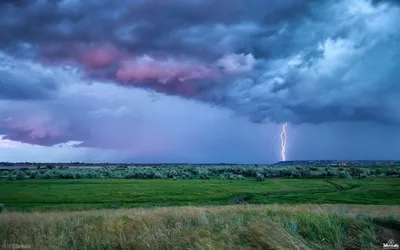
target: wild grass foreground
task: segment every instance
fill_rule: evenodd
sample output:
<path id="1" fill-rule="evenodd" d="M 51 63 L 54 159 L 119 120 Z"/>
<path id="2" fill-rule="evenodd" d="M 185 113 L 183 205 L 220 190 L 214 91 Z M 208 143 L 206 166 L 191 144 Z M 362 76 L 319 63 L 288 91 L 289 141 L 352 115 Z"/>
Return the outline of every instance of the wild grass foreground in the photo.
<path id="1" fill-rule="evenodd" d="M 0 214 L 0 246 L 27 246 L 31 249 L 173 249 L 361 249 L 382 249 L 382 244 L 392 239 L 396 242 L 400 242 L 400 206 L 393 206 L 297 205 L 293 206 L 261 205 L 238 205 L 234 206 L 210 207 L 178 207 L 147 209 L 138 209 L 102 210 L 75 212 L 56 212 L 34 213 L 4 212 Z"/>

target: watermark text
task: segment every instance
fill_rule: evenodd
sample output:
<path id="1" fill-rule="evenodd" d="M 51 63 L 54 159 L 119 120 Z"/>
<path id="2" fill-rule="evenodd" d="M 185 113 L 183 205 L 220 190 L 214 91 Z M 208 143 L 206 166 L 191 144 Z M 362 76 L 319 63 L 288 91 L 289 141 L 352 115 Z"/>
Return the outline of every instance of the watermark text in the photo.
<path id="1" fill-rule="evenodd" d="M 3 246 L 4 249 L 29 249 L 31 248 L 30 245 L 21 244 L 11 243 L 13 244 L 8 244 L 4 243 Z"/>
<path id="2" fill-rule="evenodd" d="M 395 240 L 390 239 L 387 243 L 383 243 L 383 249 L 388 250 L 393 250 L 400 249 L 399 246 L 399 244 L 397 244 L 393 241 Z"/>

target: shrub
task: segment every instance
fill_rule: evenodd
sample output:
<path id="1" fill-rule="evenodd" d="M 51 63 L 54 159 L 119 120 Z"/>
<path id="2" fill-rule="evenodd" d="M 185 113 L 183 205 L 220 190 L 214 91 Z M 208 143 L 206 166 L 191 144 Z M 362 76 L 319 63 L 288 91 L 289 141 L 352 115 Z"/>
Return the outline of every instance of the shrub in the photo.
<path id="1" fill-rule="evenodd" d="M 25 179 L 26 177 L 24 173 L 25 172 L 19 171 L 18 171 L 16 175 L 16 179 L 19 180 Z"/>
<path id="2" fill-rule="evenodd" d="M 344 171 L 340 171 L 339 174 L 340 179 L 341 178 L 352 179 L 352 176 L 348 173 L 350 172 Z"/>
<path id="3" fill-rule="evenodd" d="M 200 170 L 199 172 L 198 170 L 198 175 L 200 179 L 210 179 L 209 174 L 210 174 L 208 170 Z"/>
<path id="4" fill-rule="evenodd" d="M 7 180 L 14 180 L 15 177 L 14 176 L 12 173 L 9 173 L 7 177 Z"/>
<path id="5" fill-rule="evenodd" d="M 346 171 L 345 178 L 348 179 L 352 179 L 352 176 L 347 172 Z"/>
<path id="6" fill-rule="evenodd" d="M 305 177 L 310 176 L 311 174 L 311 170 L 307 168 L 301 168 L 298 172 L 300 176 Z M 292 175 L 295 176 L 296 176 L 296 174 Z"/>
<path id="7" fill-rule="evenodd" d="M 50 172 L 47 172 L 42 175 L 42 179 L 52 179 L 53 176 L 52 176 Z"/>
<path id="8" fill-rule="evenodd" d="M 37 172 L 36 176 L 35 174 L 35 179 L 43 179 L 43 174 L 39 172 Z"/>
<path id="9" fill-rule="evenodd" d="M 154 178 L 157 178 L 162 179 L 166 177 L 160 172 L 157 172 L 154 174 Z"/>
<path id="10" fill-rule="evenodd" d="M 0 203 L 0 213 L 6 210 L 6 206 L 2 203 Z"/>
<path id="11" fill-rule="evenodd" d="M 28 178 L 32 179 L 35 179 L 37 172 L 33 171 L 30 173 L 30 177 Z"/>
<path id="12" fill-rule="evenodd" d="M 129 179 L 133 179 L 137 177 L 136 173 L 134 172 L 129 172 L 131 171 L 127 172 L 124 176 L 124 178 Z M 108 174 L 107 176 L 109 176 Z"/>
<path id="13" fill-rule="evenodd" d="M 346 172 L 344 171 L 339 171 L 339 177 L 342 178 L 346 178 Z"/>
<path id="14" fill-rule="evenodd" d="M 219 174 L 219 178 L 223 179 L 227 179 L 232 180 L 237 179 L 237 176 L 233 174 L 228 173 L 224 173 L 220 175 Z"/>
<path id="15" fill-rule="evenodd" d="M 211 178 L 207 175 L 203 174 L 198 176 L 200 177 L 198 178 L 203 179 L 209 179 Z"/>
<path id="16" fill-rule="evenodd" d="M 334 172 L 330 170 L 325 171 L 327 172 L 327 176 L 330 177 L 334 176 Z"/>
<path id="17" fill-rule="evenodd" d="M 363 169 L 363 173 L 361 173 L 367 176 L 371 175 L 371 173 L 370 169 Z"/>
<path id="18" fill-rule="evenodd" d="M 397 175 L 398 173 L 399 172 L 395 169 L 391 169 L 386 171 L 386 175 L 389 176 Z"/>
<path id="19" fill-rule="evenodd" d="M 256 176 L 256 180 L 259 181 L 264 181 L 265 179 L 264 175 L 260 173 L 257 173 Z"/>
<path id="20" fill-rule="evenodd" d="M 354 167 L 351 167 L 350 170 L 350 175 L 353 177 L 359 177 L 362 172 L 363 172 L 362 169 Z"/>
<path id="21" fill-rule="evenodd" d="M 245 177 L 241 175 L 238 175 L 236 176 L 237 180 L 245 180 Z"/>
<path id="22" fill-rule="evenodd" d="M 169 172 L 168 170 L 167 177 L 169 178 L 173 178 L 177 176 L 178 176 L 178 172 L 175 170 L 170 170 Z"/>

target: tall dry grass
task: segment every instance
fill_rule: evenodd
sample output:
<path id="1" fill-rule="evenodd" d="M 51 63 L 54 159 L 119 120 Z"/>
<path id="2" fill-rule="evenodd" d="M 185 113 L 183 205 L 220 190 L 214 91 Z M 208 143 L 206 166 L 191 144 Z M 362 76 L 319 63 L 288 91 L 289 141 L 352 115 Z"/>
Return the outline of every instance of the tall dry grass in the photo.
<path id="1" fill-rule="evenodd" d="M 103 210 L 74 212 L 58 212 L 30 213 L 6 212 L 0 214 L 0 247 L 6 248 L 13 244 L 29 245 L 31 249 L 174 249 L 371 249 L 380 244 L 373 218 L 379 216 L 389 217 L 398 222 L 400 211 L 400 206 L 367 206 L 307 205 L 281 206 L 275 205 L 239 205 L 237 206 L 202 207 L 179 207 L 140 209 Z"/>

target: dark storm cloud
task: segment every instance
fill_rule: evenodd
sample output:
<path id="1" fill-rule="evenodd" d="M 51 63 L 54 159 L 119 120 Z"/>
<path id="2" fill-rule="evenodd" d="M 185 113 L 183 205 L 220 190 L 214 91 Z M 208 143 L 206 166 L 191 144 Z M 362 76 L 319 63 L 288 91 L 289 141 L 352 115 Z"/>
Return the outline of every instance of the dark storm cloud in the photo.
<path id="1" fill-rule="evenodd" d="M 399 72 L 400 8 L 394 1 L 375 1 L 361 0 L 323 1 L 287 0 L 283 1 L 239 0 L 181 0 L 83 1 L 66 0 L 62 1 L 4 1 L 0 10 L 0 46 L 7 53 L 16 57 L 28 57 L 44 65 L 64 63 L 80 66 L 89 78 L 158 91 L 162 93 L 195 99 L 229 108 L 242 115 L 248 116 L 253 122 L 272 122 L 314 123 L 355 120 L 360 121 L 370 120 L 388 123 L 398 123 L 400 118 L 396 111 L 400 101 Z M 36 97 L 44 98 L 58 88 L 41 80 L 19 85 L 19 80 L 3 75 L 0 79 L 0 96 L 24 99 Z M 30 94 L 33 86 L 38 86 L 40 81 L 41 87 L 35 94 Z M 5 84 L 7 78 L 16 84 Z"/>
<path id="2" fill-rule="evenodd" d="M 211 64 L 225 53 L 255 53 L 255 56 L 266 55 L 272 56 L 274 53 L 265 49 L 258 42 L 262 38 L 273 36 L 282 25 L 303 15 L 306 10 L 307 2 L 290 0 L 272 2 L 232 0 L 214 1 L 210 0 L 196 1 L 185 1 L 181 0 L 165 1 L 152 0 L 146 1 L 82 1 L 65 0 L 63 1 L 14 1 L 3 2 L 0 11 L 0 45 L 7 53 L 19 55 L 34 55 L 43 62 L 80 62 L 88 71 L 90 76 L 115 80 L 115 74 L 122 60 L 136 56 L 147 55 L 165 58 L 184 58 L 200 64 Z M 105 45 L 114 49 L 115 57 L 104 55 L 107 51 L 103 53 L 101 72 L 94 70 L 92 66 L 85 61 L 85 56 L 94 50 L 100 51 Z M 98 60 L 95 55 L 91 61 Z M 29 48 L 22 48 L 28 44 Z M 227 41 L 221 41 L 223 37 Z"/>
<path id="3" fill-rule="evenodd" d="M 279 58 L 266 58 L 258 60 L 257 66 L 251 77 L 237 79 L 228 87 L 224 91 L 223 105 L 230 107 L 245 115 L 249 114 L 252 121 L 257 122 L 273 121 L 278 122 L 289 121 L 295 123 L 317 123 L 339 121 L 373 121 L 399 124 L 400 118 L 396 109 L 400 99 L 400 90 L 398 86 L 400 60 L 399 59 L 400 50 L 397 45 L 400 41 L 400 32 L 396 24 L 400 22 L 400 9 L 395 5 L 385 2 L 374 5 L 367 1 L 355 1 L 346 1 L 324 2 L 312 15 L 311 19 L 291 31 L 290 48 L 290 55 Z"/>
<path id="4" fill-rule="evenodd" d="M 30 100 L 48 99 L 55 97 L 58 85 L 52 74 L 42 68 L 37 66 L 34 68 L 28 63 L 21 63 L 17 65 L 7 56 L 0 54 L 0 99 Z"/>
<path id="5" fill-rule="evenodd" d="M 45 79 L 42 81 L 35 79 L 31 80 L 26 78 L 26 81 L 23 81 L 20 76 L 16 76 L 8 73 L 9 72 L 0 72 L 0 99 L 15 99 L 24 100 L 29 99 L 33 100 L 37 99 L 50 98 L 53 93 L 54 95 L 55 85 L 51 80 Z M 37 87 L 44 84 L 43 88 Z"/>
<path id="6" fill-rule="evenodd" d="M 139 87 L 146 86 L 167 94 L 173 94 L 187 97 L 197 95 L 206 90 L 210 83 L 219 73 L 213 63 L 225 54 L 239 52 L 247 53 L 261 49 L 252 42 L 266 36 L 273 36 L 282 24 L 300 15 L 305 8 L 305 1 L 283 1 L 268 3 L 257 1 L 191 1 L 108 1 L 30 1 L 4 2 L 0 12 L 0 46 L 6 53 L 17 56 L 27 56 L 46 64 L 53 63 L 79 63 L 86 71 L 90 78 L 126 82 L 127 77 L 120 78 L 121 71 L 128 72 L 138 71 L 137 68 L 126 69 L 124 61 L 131 61 L 148 55 L 156 61 L 150 65 L 138 66 L 147 73 L 135 74 L 130 73 L 129 81 Z M 160 84 L 171 70 L 175 74 L 168 77 L 169 84 Z M 150 67 L 158 68 L 156 76 L 150 76 L 153 72 Z M 190 81 L 192 86 L 184 85 L 180 82 Z M 171 58 L 173 65 L 168 65 Z M 224 37 L 226 41 L 220 41 Z"/>
<path id="7" fill-rule="evenodd" d="M 388 2 L 389 3 L 400 4 L 400 1 L 398 0 L 373 0 L 372 3 L 377 4 Z"/>
<path id="8" fill-rule="evenodd" d="M 66 0 L 62 1 L 20 1 L 3 3 L 3 7 L 0 12 L 1 43 L 6 46 L 11 46 L 17 41 L 23 41 L 35 44 L 48 56 L 66 57 L 62 50 L 74 48 L 73 46 L 103 43 L 112 43 L 120 49 L 124 49 L 130 53 L 192 54 L 207 53 L 213 54 L 218 53 L 210 48 L 198 48 L 186 43 L 181 35 L 185 36 L 185 29 L 195 29 L 200 26 L 211 28 L 216 25 L 235 25 L 244 22 L 253 22 L 260 25 L 269 26 L 267 30 L 260 30 L 251 35 L 255 38 L 271 34 L 271 30 L 275 29 L 274 25 L 284 22 L 302 15 L 306 8 L 306 1 L 297 1 L 291 0 L 268 2 L 253 0 L 249 1 L 235 0 L 230 1 L 226 0 L 218 1 L 206 0 L 200 1 L 196 0 L 190 1 L 177 0 L 169 1 L 150 0 L 146 1 L 71 1 Z M 48 49 L 47 46 L 54 46 L 53 51 Z"/>

